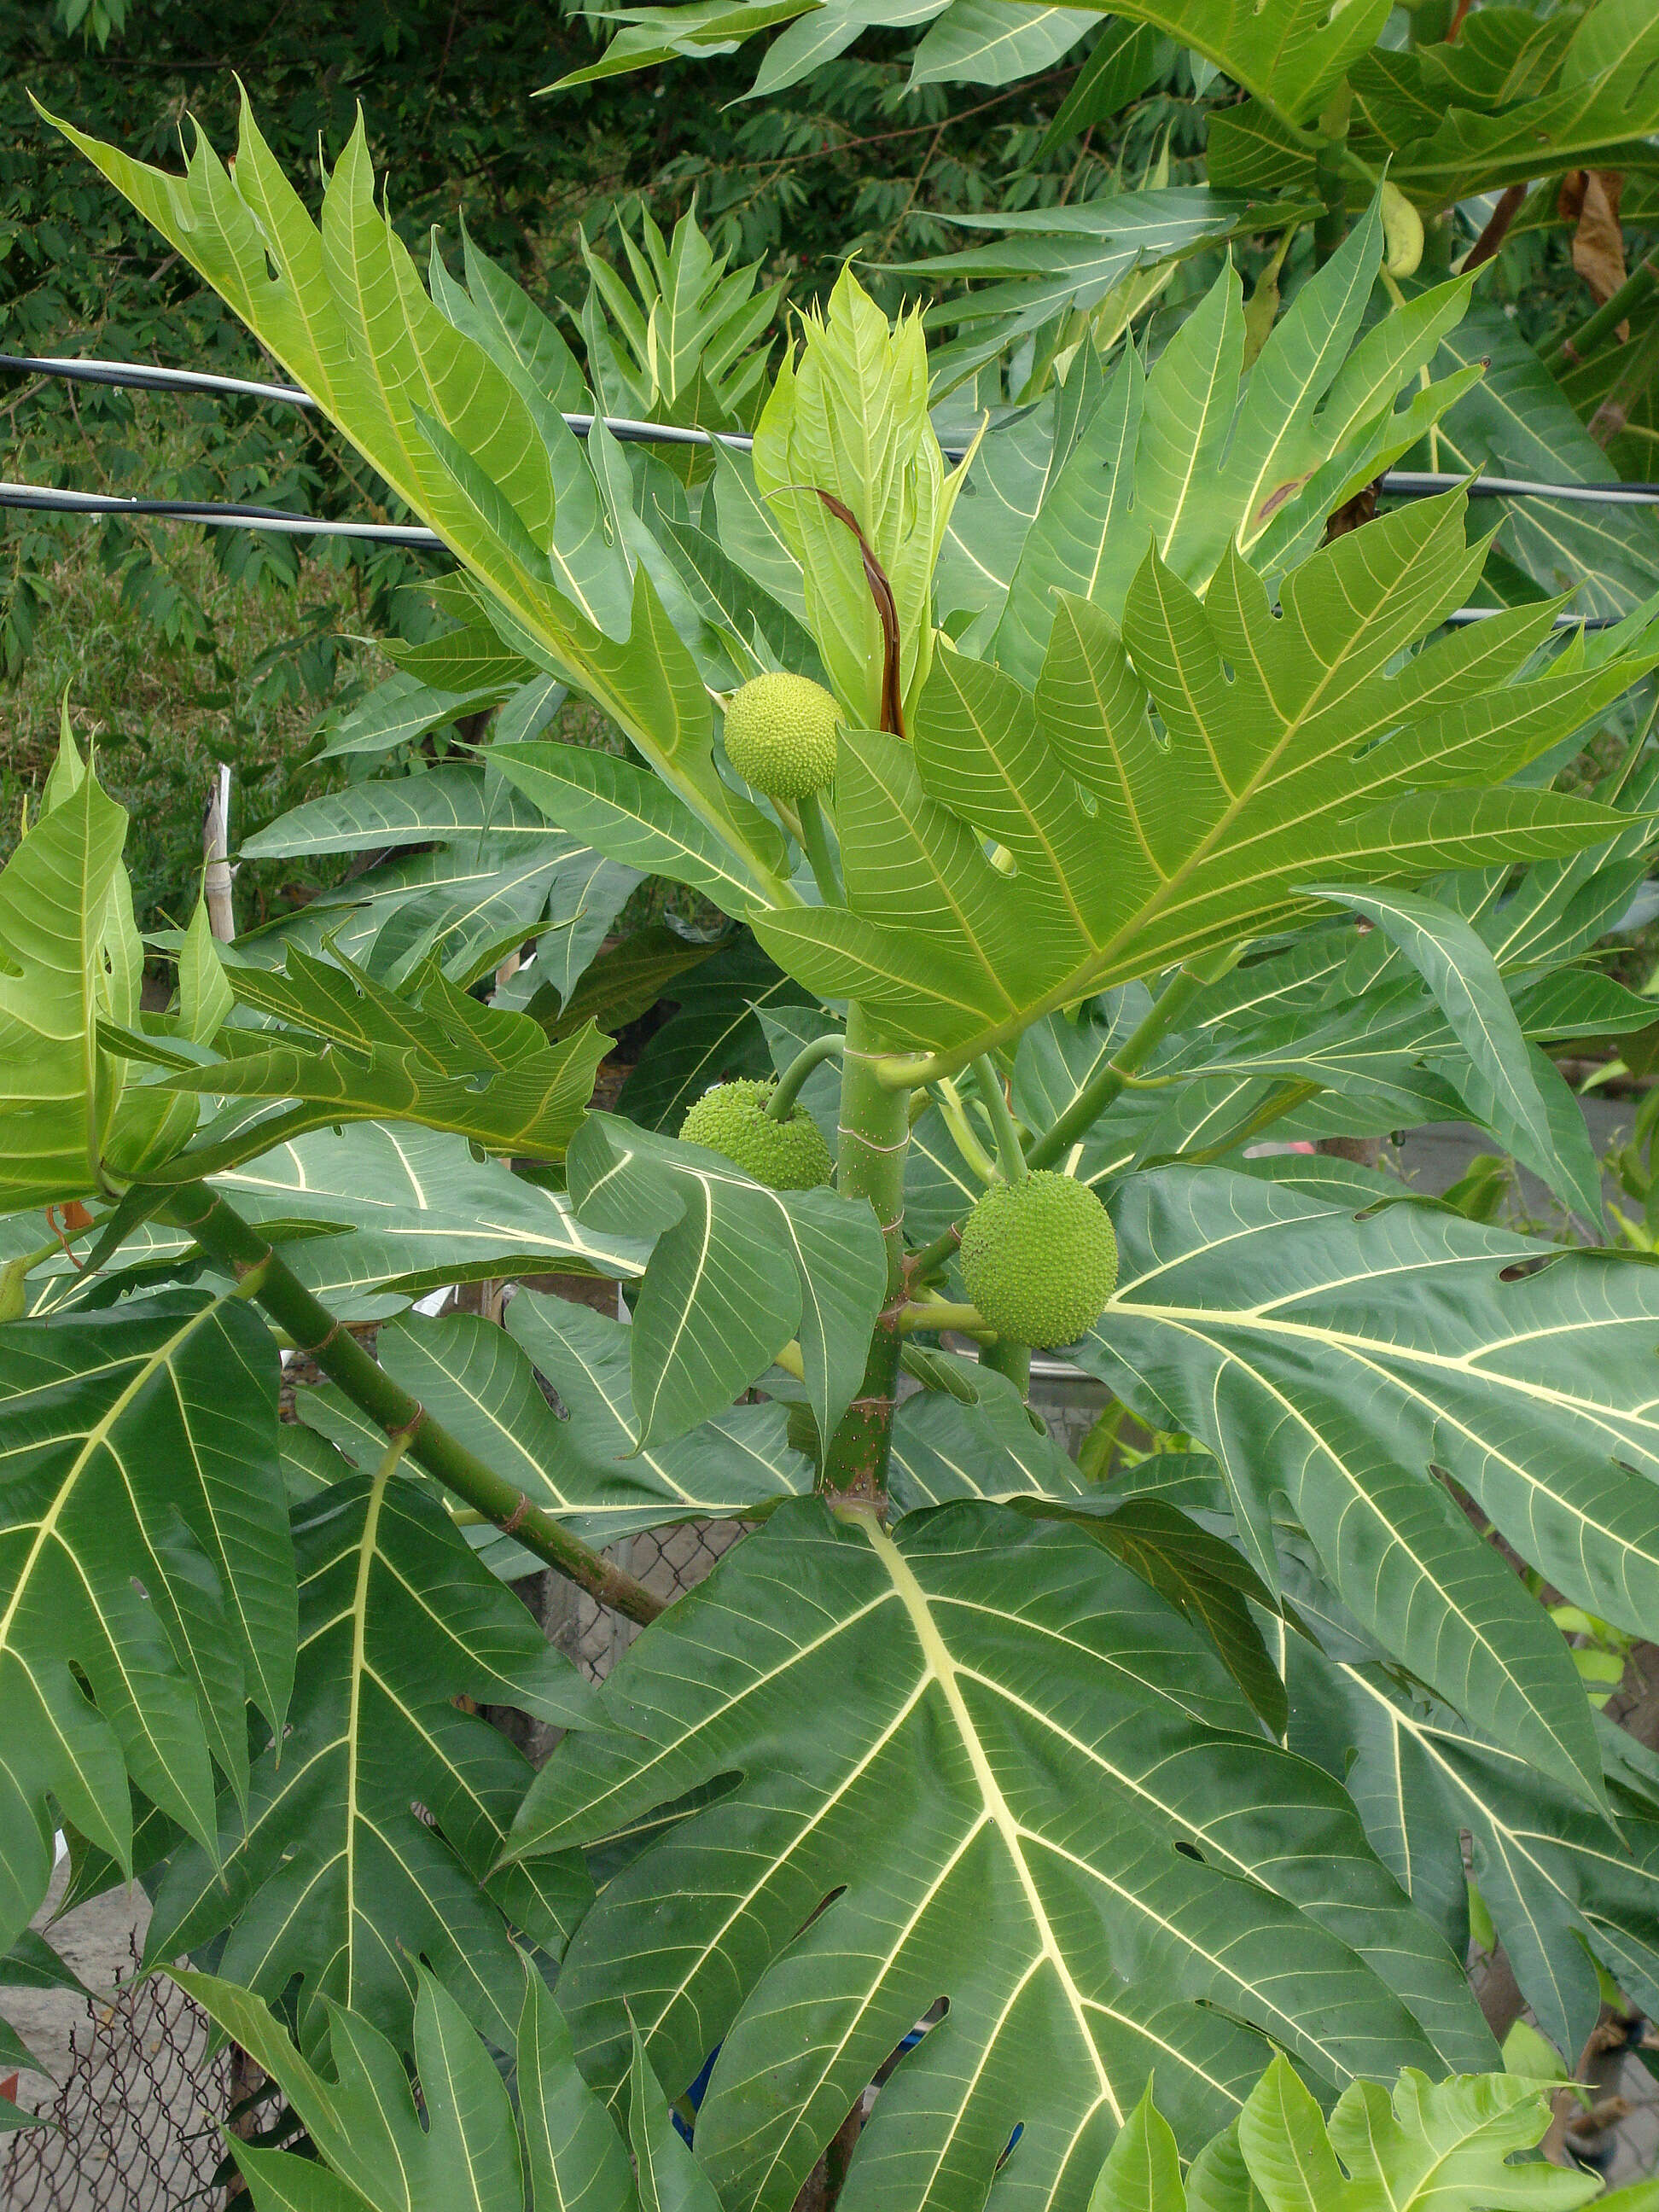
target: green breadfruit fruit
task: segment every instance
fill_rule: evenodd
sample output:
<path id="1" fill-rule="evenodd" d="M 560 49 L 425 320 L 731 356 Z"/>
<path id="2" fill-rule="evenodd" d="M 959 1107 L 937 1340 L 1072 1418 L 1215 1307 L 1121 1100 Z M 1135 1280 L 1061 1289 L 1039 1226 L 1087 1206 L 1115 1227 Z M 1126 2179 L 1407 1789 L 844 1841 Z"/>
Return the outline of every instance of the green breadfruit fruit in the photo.
<path id="1" fill-rule="evenodd" d="M 1116 1242 L 1110 1219 L 1092 1189 L 1057 1171 L 1039 1169 L 1016 1183 L 997 1182 L 976 1202 L 962 1234 L 960 1259 L 970 1299 L 988 1326 L 1000 1336 L 1042 1349 L 1067 1345 L 1085 1336 L 1100 1317 L 1116 1284 L 1118 1263 Z"/>
<path id="2" fill-rule="evenodd" d="M 834 1165 L 828 1146 L 805 1108 L 797 1103 L 786 1120 L 774 1120 L 766 1110 L 775 1087 L 775 1082 L 744 1079 L 716 1085 L 695 1101 L 682 1122 L 680 1134 L 686 1140 L 708 1147 L 743 1169 L 753 1180 L 775 1190 L 798 1190 L 816 1188 L 830 1181 Z"/>
<path id="3" fill-rule="evenodd" d="M 726 754 L 739 775 L 767 796 L 793 803 L 825 787 L 834 774 L 840 710 L 831 694 L 812 680 L 790 672 L 767 672 L 745 683 L 732 696 L 726 708 L 724 739 Z"/>

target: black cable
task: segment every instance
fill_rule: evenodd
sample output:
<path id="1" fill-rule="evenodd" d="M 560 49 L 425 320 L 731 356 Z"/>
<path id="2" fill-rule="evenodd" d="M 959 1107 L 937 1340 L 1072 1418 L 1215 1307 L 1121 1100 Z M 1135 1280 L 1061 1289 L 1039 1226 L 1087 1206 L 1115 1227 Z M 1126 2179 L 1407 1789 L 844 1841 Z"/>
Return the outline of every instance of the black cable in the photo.
<path id="1" fill-rule="evenodd" d="M 202 526 L 264 529 L 288 535 L 340 537 L 413 550 L 433 550 L 444 544 L 438 534 L 418 526 L 343 522 L 293 515 L 292 512 L 238 503 L 131 499 L 0 483 L 0 509 L 131 516 L 191 522 Z M 112 386 L 256 396 L 310 410 L 318 404 L 301 388 L 132 363 L 0 355 L 0 372 L 30 373 Z M 1462 486 L 1471 496 L 1547 497 L 1579 502 L 1638 506 L 1659 505 L 1659 486 L 1626 483 L 1557 484 L 1508 477 L 1469 477 L 1445 472 L 1390 471 L 1378 480 L 1383 493 L 1407 498 L 1430 496 Z M 722 443 L 740 450 L 752 449 L 753 437 L 607 416 L 605 425 L 619 441 L 683 446 Z M 1555 628 L 1600 629 L 1615 626 L 1620 616 L 1556 616 Z M 1444 618 L 1452 625 L 1468 624 L 1504 611 L 1497 608 L 1462 608 Z M 596 419 L 592 414 L 568 413 L 562 417 L 578 437 L 588 435 Z M 946 459 L 959 459 L 968 448 L 955 444 L 941 447 Z"/>
<path id="2" fill-rule="evenodd" d="M 51 513 L 155 518 L 215 527 L 261 529 L 292 536 L 341 537 L 414 550 L 430 550 L 442 548 L 445 542 L 436 533 L 420 527 L 345 522 L 297 516 L 288 512 L 248 505 L 125 498 L 0 483 L 0 507 Z M 1611 628 L 1625 617 L 1617 615 L 1556 615 L 1553 626 L 1559 629 Z M 1472 607 L 1455 610 L 1442 619 L 1448 624 L 1459 627 L 1508 611 L 1501 608 Z"/>
<path id="3" fill-rule="evenodd" d="M 0 507 L 34 512 L 155 518 L 214 527 L 246 528 L 295 536 L 343 537 L 414 550 L 437 550 L 445 543 L 436 533 L 418 526 L 345 522 L 306 517 L 286 511 L 245 504 L 125 498 L 0 482 Z"/>
<path id="4" fill-rule="evenodd" d="M 32 374 L 110 386 L 259 397 L 310 410 L 318 403 L 298 387 L 137 363 L 0 354 L 0 373 Z M 1626 481 L 1563 483 L 1527 478 L 1394 470 L 1382 476 L 1379 486 L 1388 496 L 1426 497 L 1462 487 L 1474 497 L 1548 498 L 1579 503 L 1641 506 L 1659 505 L 1659 485 Z M 720 442 L 739 451 L 752 448 L 752 436 L 739 433 L 712 433 L 696 427 L 648 422 L 633 418 L 605 416 L 605 425 L 621 442 L 707 446 Z M 941 447 L 946 459 L 961 459 L 971 441 L 972 429 L 963 428 Z M 586 438 L 596 417 L 572 412 L 562 417 L 576 435 Z"/>
<path id="5" fill-rule="evenodd" d="M 298 387 L 137 363 L 24 356 L 0 353 L 0 373 L 29 374 L 112 387 L 258 397 L 309 410 L 319 404 L 313 397 Z M 619 441 L 705 447 L 719 442 L 745 452 L 752 447 L 752 436 L 739 433 L 713 433 L 690 426 L 653 423 L 635 418 L 605 416 L 605 426 Z M 578 438 L 586 438 L 596 418 L 591 413 L 566 412 L 562 418 Z"/>

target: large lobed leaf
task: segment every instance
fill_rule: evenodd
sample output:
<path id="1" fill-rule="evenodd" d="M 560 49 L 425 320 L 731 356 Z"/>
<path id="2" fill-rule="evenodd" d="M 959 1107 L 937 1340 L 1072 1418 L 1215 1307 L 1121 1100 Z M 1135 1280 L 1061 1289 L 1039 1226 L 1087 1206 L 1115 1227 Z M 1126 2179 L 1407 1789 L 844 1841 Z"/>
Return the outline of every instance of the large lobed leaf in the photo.
<path id="1" fill-rule="evenodd" d="M 1388 0 L 1364 0 L 1334 11 L 1327 0 L 1124 0 L 1113 13 L 1170 33 L 1250 91 L 1272 98 L 1291 119 L 1304 123 L 1317 113 L 1324 96 L 1376 37 L 1388 14 Z M 623 8 L 615 12 L 624 25 L 602 59 L 560 80 L 570 85 L 653 64 L 675 56 L 720 51 L 799 16 L 808 45 L 788 50 L 789 67 L 768 57 L 757 91 L 789 83 L 800 69 L 839 52 L 868 24 L 911 24 L 939 10 L 909 0 L 881 0 L 878 5 L 812 7 L 812 0 L 696 0 L 690 5 Z M 976 37 L 960 27 L 933 74 L 983 81 L 978 54 L 998 36 L 1031 36 L 1034 16 L 1057 12 L 1013 5 L 982 6 L 975 18 Z M 1021 50 L 1028 67 L 1056 50 L 1052 38 Z M 817 15 L 829 19 L 828 33 L 816 30 Z"/>
<path id="2" fill-rule="evenodd" d="M 131 1783 L 206 1845 L 214 1837 L 215 1765 L 228 1780 L 233 1799 L 247 1792 L 246 1700 L 280 1733 L 295 1668 L 295 1570 L 276 1461 L 276 1352 L 271 1336 L 242 1299 L 175 1290 L 104 1311 L 0 1328 L 0 1694 L 7 1720 L 0 1741 L 0 1942 L 9 1944 L 27 1925 L 51 1877 L 54 1822 L 66 1820 L 122 1866 L 131 1863 Z"/>
<path id="3" fill-rule="evenodd" d="M 1205 2135 L 1236 2112 L 1273 2040 L 1335 2084 L 1438 2050 L 1453 2063 L 1484 2064 L 1489 2044 L 1457 1968 L 1369 1856 L 1342 1793 L 1267 1739 L 1200 1635 L 1085 1534 L 970 1503 L 908 1516 L 891 1535 L 869 1516 L 787 1504 L 634 1646 L 600 1692 L 605 1724 L 568 1735 L 535 1783 L 511 1842 L 514 1857 L 602 1840 L 665 1805 L 680 1814 L 608 1883 L 568 1950 L 559 1987 L 585 2071 L 614 2089 L 627 2069 L 630 2015 L 668 2085 L 689 2082 L 720 2045 L 698 2122 L 698 2150 L 728 2206 L 787 2207 L 867 2079 L 937 1998 L 949 2008 L 889 2081 L 857 2149 L 844 2205 L 1085 2204 L 1099 2159 L 1152 2071 L 1185 2138 Z M 713 1802 L 684 1802 L 719 1781 Z"/>
<path id="4" fill-rule="evenodd" d="M 590 1114 L 571 1146 L 568 1164 L 570 1195 L 580 1219 L 599 1232 L 654 1231 L 656 1241 L 636 1304 L 630 1336 L 633 1408 L 641 1447 L 678 1437 L 730 1406 L 798 1333 L 809 1393 L 822 1435 L 831 1436 L 862 1379 L 872 1328 L 887 1292 L 887 1257 L 881 1231 L 866 1200 L 845 1198 L 828 1188 L 777 1192 L 757 1184 L 721 1156 L 698 1146 L 673 1143 L 609 1115 Z"/>
<path id="5" fill-rule="evenodd" d="M 1484 557 L 1465 544 L 1462 497 L 1423 502 L 1325 547 L 1284 579 L 1276 612 L 1263 582 L 1230 544 L 1202 602 L 1152 548 L 1127 587 L 1121 630 L 1093 600 L 1064 594 L 1034 696 L 1000 669 L 942 650 L 921 706 L 913 749 L 874 734 L 842 732 L 835 794 L 848 904 L 758 916 L 755 932 L 779 963 L 824 994 L 863 1000 L 896 1042 L 934 1046 L 960 1062 L 1086 993 L 1286 924 L 1309 910 L 1304 886 L 1325 875 L 1372 883 L 1577 849 L 1625 826 L 1609 810 L 1504 781 L 1619 695 L 1650 659 L 1527 674 L 1550 613 L 1523 611 L 1400 658 L 1463 598 Z M 1006 873 L 983 851 L 985 837 L 1001 844 L 1015 865 Z"/>
<path id="6" fill-rule="evenodd" d="M 812 1468 L 786 1440 L 786 1408 L 775 1402 L 726 1408 L 687 1434 L 655 1446 L 640 1445 L 629 1370 L 633 1330 L 582 1305 L 526 1291 L 513 1299 L 502 1329 L 466 1315 L 431 1321 L 413 1317 L 380 1333 L 376 1349 L 382 1364 L 438 1419 L 521 1490 L 532 1502 L 562 1516 L 584 1541 L 600 1547 L 636 1531 L 690 1519 L 759 1516 L 783 1498 L 811 1489 Z M 560 1411 L 556 1415 L 538 1385 L 538 1375 L 554 1386 Z"/>
<path id="7" fill-rule="evenodd" d="M 1601 1802 L 1601 1761 L 1589 1712 L 1564 1641 L 1444 1486 L 1449 1474 L 1530 1564 L 1589 1610 L 1650 1637 L 1659 1625 L 1659 1553 L 1651 1498 L 1659 1470 L 1651 1375 L 1659 1311 L 1652 1272 L 1638 1261 L 1569 1251 L 1431 1209 L 1401 1206 L 1357 1215 L 1353 1201 L 1303 1195 L 1256 1178 L 1170 1168 L 1127 1180 L 1115 1208 L 1124 1265 L 1115 1298 L 1079 1357 L 1146 1418 L 1200 1436 L 1218 1455 L 1249 1555 L 1273 1581 L 1272 1516 L 1280 1497 L 1312 1540 L 1329 1577 L 1365 1630 L 1498 1741 L 1593 1802 Z"/>
<path id="8" fill-rule="evenodd" d="M 400 2042 L 406 2039 L 417 1959 L 425 1957 L 447 1976 L 471 2019 L 501 2044 L 510 2041 L 521 1995 L 509 1923 L 557 1951 L 580 1915 L 591 1889 L 580 1860 L 545 1861 L 532 1878 L 490 1873 L 531 1773 L 522 1753 L 459 1698 L 510 1705 L 553 1724 L 568 1724 L 586 1711 L 587 1686 L 544 1638 L 532 1614 L 477 1559 L 435 1497 L 398 1469 L 395 1449 L 371 1472 L 342 1478 L 295 1510 L 294 1538 L 301 1567 L 299 1650 L 290 1722 L 256 1759 L 245 1808 L 227 1795 L 214 1850 L 187 1844 L 168 1861 L 147 1941 L 152 1961 L 196 1951 L 228 1929 L 221 1960 L 227 1973 L 275 2000 L 296 1980 L 299 2027 L 307 2050 L 326 2039 L 336 2004 L 351 2008 Z"/>
<path id="9" fill-rule="evenodd" d="M 464 1135 L 499 1154 L 559 1159 L 591 1097 L 595 1071 L 610 1041 L 588 1024 L 550 1045 L 538 1023 L 512 1011 L 484 1008 L 450 984 L 434 962 L 427 963 L 402 994 L 388 989 L 341 952 L 325 963 L 293 946 L 283 974 L 243 967 L 230 970 L 231 987 L 240 1002 L 270 1018 L 270 1030 L 222 1031 L 227 1058 L 173 1069 L 166 1087 L 211 1097 L 291 1102 L 264 1120 L 234 1112 L 208 1125 L 194 1145 L 167 1165 L 172 1180 L 228 1167 L 313 1129 L 357 1121 L 404 1120 Z"/>
<path id="10" fill-rule="evenodd" d="M 644 565 L 635 571 L 626 640 L 609 635 L 569 598 L 570 562 L 556 563 L 556 476 L 570 464 L 562 423 L 554 431 L 520 354 L 509 354 L 507 368 L 434 306 L 388 218 L 378 206 L 362 120 L 330 173 L 319 230 L 281 172 L 245 106 L 234 174 L 198 134 L 183 179 L 171 177 L 64 125 L 66 135 L 206 278 L 415 512 L 435 528 L 475 580 L 490 620 L 510 646 L 580 688 L 614 716 L 690 811 L 781 897 L 782 841 L 771 820 L 726 785 L 714 765 L 711 707 L 694 661 L 675 635 Z M 474 321 L 496 353 L 506 341 Z"/>
<path id="11" fill-rule="evenodd" d="M 235 2155 L 261 2212 L 716 2212 L 716 2199 L 676 2130 L 659 2085 L 636 2050 L 628 2125 L 635 2171 L 622 2137 L 574 2065 L 569 2032 L 538 1973 L 526 1962 L 501 2047 L 513 2052 L 516 2109 L 493 2057 L 441 1982 L 422 1970 L 414 2014 L 415 2083 L 410 2082 L 400 2052 L 364 2018 L 339 2008 L 331 2011 L 331 2074 L 314 2069 L 266 2007 L 229 1982 L 201 1974 L 180 1974 L 180 1984 L 279 2085 L 320 2161 L 237 2143 Z"/>
<path id="12" fill-rule="evenodd" d="M 1588 9 L 1554 9 L 1540 19 L 1520 9 L 1487 9 L 1455 43 L 1427 42 L 1415 52 L 1378 48 L 1357 57 L 1349 76 L 1354 95 L 1349 144 L 1369 170 L 1381 169 L 1427 214 L 1475 194 L 1536 178 L 1541 146 L 1553 175 L 1580 167 L 1650 171 L 1659 100 L 1653 64 L 1659 57 L 1659 27 L 1646 0 L 1601 0 Z M 1309 185 L 1313 172 L 1314 149 L 1284 129 L 1283 107 L 1272 85 L 1251 82 L 1259 100 L 1215 118 L 1209 134 L 1210 171 L 1214 182 L 1241 189 Z M 1358 166 L 1352 189 L 1364 190 Z"/>
<path id="13" fill-rule="evenodd" d="M 1295 1638 L 1285 1647 L 1293 1746 L 1345 1780 L 1375 1849 L 1462 1956 L 1469 1941 L 1469 1878 L 1474 1881 L 1535 2021 L 1561 2051 L 1581 2051 L 1598 2017 L 1602 1996 L 1596 1961 L 1644 2007 L 1659 2002 L 1659 1806 L 1651 1755 L 1621 1729 L 1599 1723 L 1613 1818 L 1601 1814 L 1455 1714 L 1401 1682 L 1335 1606 L 1299 1578 L 1295 1590 L 1325 1650 Z"/>
<path id="14" fill-rule="evenodd" d="M 1202 595 L 1230 544 L 1267 576 L 1276 576 L 1318 545 L 1328 513 L 1409 447 L 1478 377 L 1471 363 L 1419 390 L 1396 412 L 1399 398 L 1468 307 L 1467 278 L 1434 286 L 1360 335 L 1384 250 L 1380 202 L 1375 202 L 1328 263 L 1302 287 L 1245 373 L 1246 333 L 1237 275 L 1225 267 L 1146 373 L 1131 346 L 1107 385 L 1085 349 L 1055 406 L 1054 436 L 1040 507 L 1021 546 L 988 656 L 1029 686 L 1037 682 L 1054 621 L 1056 590 L 1074 591 L 1121 619 L 1125 594 L 1150 545 L 1182 580 Z"/>
<path id="15" fill-rule="evenodd" d="M 400 1310 L 419 1293 L 459 1282 L 560 1271 L 627 1276 L 642 1273 L 650 1247 L 643 1238 L 602 1237 L 576 1223 L 567 1197 L 514 1174 L 497 1159 L 477 1159 L 466 1139 L 413 1127 L 358 1122 L 335 1131 L 313 1131 L 211 1178 L 240 1213 L 283 1244 L 284 1261 L 307 1287 L 343 1321 L 376 1320 Z M 188 1234 L 154 1218 L 135 1229 L 90 1276 L 76 1267 L 96 1238 L 97 1226 L 30 1272 L 26 1287 L 30 1312 L 43 1317 L 106 1296 L 108 1284 L 188 1260 L 195 1248 Z M 37 1215 L 0 1220 L 0 1261 L 35 1253 L 42 1225 Z"/>

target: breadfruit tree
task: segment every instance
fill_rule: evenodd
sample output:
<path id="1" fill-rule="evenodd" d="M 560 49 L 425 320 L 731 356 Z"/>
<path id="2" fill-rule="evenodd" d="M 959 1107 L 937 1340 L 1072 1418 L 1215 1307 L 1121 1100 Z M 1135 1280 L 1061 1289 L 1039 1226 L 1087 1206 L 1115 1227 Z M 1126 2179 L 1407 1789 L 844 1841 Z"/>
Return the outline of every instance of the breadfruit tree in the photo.
<path id="1" fill-rule="evenodd" d="M 684 473 L 568 426 L 580 375 L 551 325 L 476 252 L 422 278 L 377 201 L 362 131 L 333 163 L 318 226 L 246 117 L 233 169 L 198 140 L 181 178 L 78 139 L 455 555 L 434 639 L 398 677 L 407 730 L 501 701 L 492 738 L 310 802 L 263 849 L 421 848 L 226 951 L 198 918 L 178 939 L 175 1008 L 145 1011 L 116 809 L 72 736 L 0 888 L 5 1237 L 0 1915 L 15 1937 L 45 1893 L 54 1825 L 74 1836 L 76 1896 L 142 1870 L 155 1897 L 149 1956 L 210 1964 L 203 1999 L 279 2081 L 332 2179 L 249 2151 L 256 2199 L 295 2204 L 584 2203 L 789 2209 L 818 2167 L 848 2212 L 1113 2204 L 1133 2156 L 1204 2155 L 1274 2206 L 1279 2138 L 1340 2166 L 1358 2206 L 1455 2143 L 1471 2206 L 1544 2110 L 1486 2082 L 1498 2053 L 1466 1976 L 1473 1883 L 1545 2032 L 1576 2057 L 1608 1981 L 1659 2003 L 1659 1778 L 1592 1705 L 1583 1659 L 1659 1630 L 1659 1277 L 1603 1245 L 1597 1164 L 1548 1044 L 1648 1029 L 1652 1007 L 1584 957 L 1628 902 L 1650 851 L 1652 610 L 1589 635 L 1534 601 L 1464 624 L 1489 557 L 1458 493 L 1400 505 L 1328 539 L 1326 520 L 1471 386 L 1425 371 L 1468 300 L 1461 277 L 1368 321 L 1389 240 L 1378 198 L 1264 335 L 1225 260 L 1154 360 L 1086 347 L 1042 408 L 940 440 L 920 320 L 887 321 L 849 272 L 769 381 L 750 452 L 720 441 Z M 1568 1246 L 1420 1200 L 1395 1176 L 1281 1145 L 1456 1116 L 1477 1121 L 1586 1227 Z M 642 1631 L 598 1686 L 551 1648 L 512 1586 L 545 1564 Z M 644 1527 L 723 1519 L 747 1528 L 699 1589 L 665 1608 L 607 1547 Z M 1085 1471 L 1029 1408 L 1031 1348 L 1063 1348 L 1108 1401 Z M 526 1285 L 503 1318 L 410 1310 L 433 1285 L 581 1273 L 616 1282 L 629 1319 Z M 709 943 L 611 926 L 643 873 L 686 886 L 726 921 Z M 603 1111 L 591 1104 L 607 1035 L 665 993 L 679 1005 Z M 559 686 L 592 702 L 627 741 L 614 753 L 539 734 Z M 538 1771 L 478 1709 L 509 1707 L 563 1733 Z M 277 1418 L 282 1353 L 321 1370 Z M 1600 775 L 1552 783 L 1588 743 Z M 1565 2176 L 1514 2202 L 1578 2201 Z"/>

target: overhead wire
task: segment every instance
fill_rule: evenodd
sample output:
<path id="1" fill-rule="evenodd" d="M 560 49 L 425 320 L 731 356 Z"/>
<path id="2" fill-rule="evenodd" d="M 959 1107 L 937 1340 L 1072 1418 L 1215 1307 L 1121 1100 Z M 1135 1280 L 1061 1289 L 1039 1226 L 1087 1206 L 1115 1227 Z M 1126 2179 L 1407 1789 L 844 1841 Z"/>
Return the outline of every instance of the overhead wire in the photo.
<path id="1" fill-rule="evenodd" d="M 147 500 L 0 482 L 0 509 L 155 518 L 221 528 L 252 529 L 293 536 L 333 537 L 418 550 L 439 550 L 445 541 L 421 526 L 348 522 L 236 502 Z M 313 411 L 316 399 L 297 386 L 142 363 L 0 353 L 0 373 L 27 374 L 112 387 L 250 397 Z M 1635 507 L 1659 506 L 1659 485 L 1632 482 L 1565 483 L 1480 474 L 1389 470 L 1378 478 L 1378 491 L 1387 496 L 1418 499 L 1462 488 L 1471 497 L 1522 498 Z M 575 436 L 586 439 L 598 422 L 620 442 L 752 450 L 752 434 L 568 410 L 562 417 Z M 1614 615 L 1562 615 L 1554 618 L 1557 629 L 1605 629 L 1622 618 Z M 961 460 L 970 447 L 971 433 L 941 433 L 941 449 L 946 459 Z M 1472 606 L 1454 611 L 1443 619 L 1455 626 L 1479 621 L 1505 610 Z"/>

